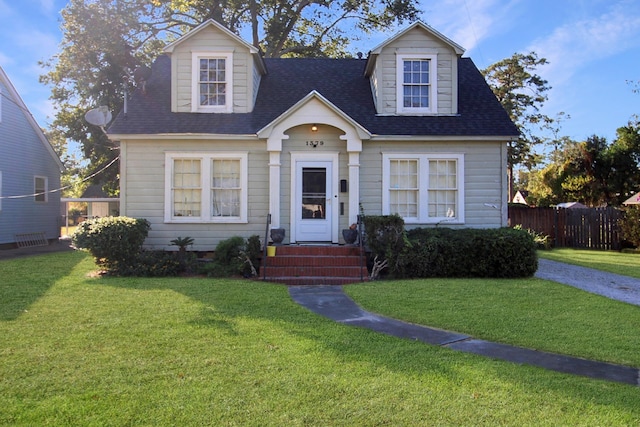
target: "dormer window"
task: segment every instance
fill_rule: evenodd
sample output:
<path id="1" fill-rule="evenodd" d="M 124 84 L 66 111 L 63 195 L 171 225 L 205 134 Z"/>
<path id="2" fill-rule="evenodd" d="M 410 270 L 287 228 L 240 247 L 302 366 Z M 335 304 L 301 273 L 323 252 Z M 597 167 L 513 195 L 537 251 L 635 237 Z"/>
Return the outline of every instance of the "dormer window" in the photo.
<path id="1" fill-rule="evenodd" d="M 192 88 L 192 112 L 232 112 L 232 53 L 212 53 L 194 52 L 192 58 L 193 81 Z"/>
<path id="2" fill-rule="evenodd" d="M 397 110 L 398 114 L 435 114 L 437 110 L 437 55 L 398 55 L 397 60 Z"/>

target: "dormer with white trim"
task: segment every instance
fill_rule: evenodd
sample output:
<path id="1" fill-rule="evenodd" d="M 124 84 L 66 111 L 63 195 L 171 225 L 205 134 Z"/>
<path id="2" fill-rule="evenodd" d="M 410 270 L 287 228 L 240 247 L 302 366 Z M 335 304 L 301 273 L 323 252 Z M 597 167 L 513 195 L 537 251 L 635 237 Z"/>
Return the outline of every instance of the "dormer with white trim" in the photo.
<path id="1" fill-rule="evenodd" d="M 214 20 L 209 20 L 167 46 L 164 50 L 171 58 L 171 112 L 219 113 L 250 113 L 253 109 L 261 78 L 267 72 L 258 48 L 249 44 Z"/>
<path id="2" fill-rule="evenodd" d="M 429 26 L 420 22 L 415 23 L 371 51 L 367 60 L 365 76 L 370 79 L 373 97 L 378 115 L 454 115 L 458 113 L 458 59 L 464 52 L 463 48 Z"/>

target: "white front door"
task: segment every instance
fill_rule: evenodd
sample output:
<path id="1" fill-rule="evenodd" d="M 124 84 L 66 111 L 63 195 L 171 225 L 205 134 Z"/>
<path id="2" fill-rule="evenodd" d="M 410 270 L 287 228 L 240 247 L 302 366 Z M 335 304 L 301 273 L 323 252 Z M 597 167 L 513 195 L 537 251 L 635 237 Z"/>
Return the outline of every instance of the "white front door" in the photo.
<path id="1" fill-rule="evenodd" d="M 334 164 L 330 161 L 297 161 L 295 168 L 295 197 L 294 216 L 295 238 L 297 242 L 331 242 L 333 237 L 333 225 L 338 195 L 334 195 L 333 170 Z"/>

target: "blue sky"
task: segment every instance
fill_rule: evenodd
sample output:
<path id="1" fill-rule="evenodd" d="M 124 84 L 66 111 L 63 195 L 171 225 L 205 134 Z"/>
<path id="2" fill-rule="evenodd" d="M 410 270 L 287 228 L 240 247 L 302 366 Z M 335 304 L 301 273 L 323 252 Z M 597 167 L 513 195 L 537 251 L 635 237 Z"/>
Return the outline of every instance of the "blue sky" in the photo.
<path id="1" fill-rule="evenodd" d="M 465 48 L 467 53 L 481 69 L 513 54 L 534 51 L 551 62 L 538 72 L 553 87 L 543 113 L 553 116 L 562 111 L 572 118 L 563 123 L 561 134 L 581 141 L 593 134 L 612 140 L 618 127 L 626 125 L 634 114 L 640 114 L 640 95 L 632 92 L 633 86 L 626 81 L 640 81 L 640 0 L 421 0 L 422 20 Z M 61 39 L 60 26 L 60 11 L 67 5 L 67 0 L 0 0 L 0 63 L 40 125 L 44 128 L 51 122 L 54 112 L 49 100 L 50 88 L 39 83 L 39 76 L 43 72 L 37 61 L 47 60 L 58 51 Z M 376 46 L 392 33 L 387 33 L 359 42 L 352 51 L 366 51 Z"/>

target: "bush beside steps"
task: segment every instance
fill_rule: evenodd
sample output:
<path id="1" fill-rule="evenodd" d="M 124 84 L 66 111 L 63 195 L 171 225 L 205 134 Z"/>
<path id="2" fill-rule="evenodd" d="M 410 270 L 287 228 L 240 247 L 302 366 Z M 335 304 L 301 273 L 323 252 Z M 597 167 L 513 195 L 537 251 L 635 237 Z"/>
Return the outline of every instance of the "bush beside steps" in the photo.
<path id="1" fill-rule="evenodd" d="M 528 277 L 535 275 L 538 265 L 536 246 L 533 236 L 525 230 L 509 228 L 484 229 L 419 228 L 405 231 L 403 219 L 395 214 L 387 216 L 367 216 L 365 220 L 365 233 L 367 245 L 370 249 L 372 259 L 385 260 L 387 265 L 386 272 L 388 276 L 395 278 L 462 277 L 486 277 L 505 278 Z"/>

